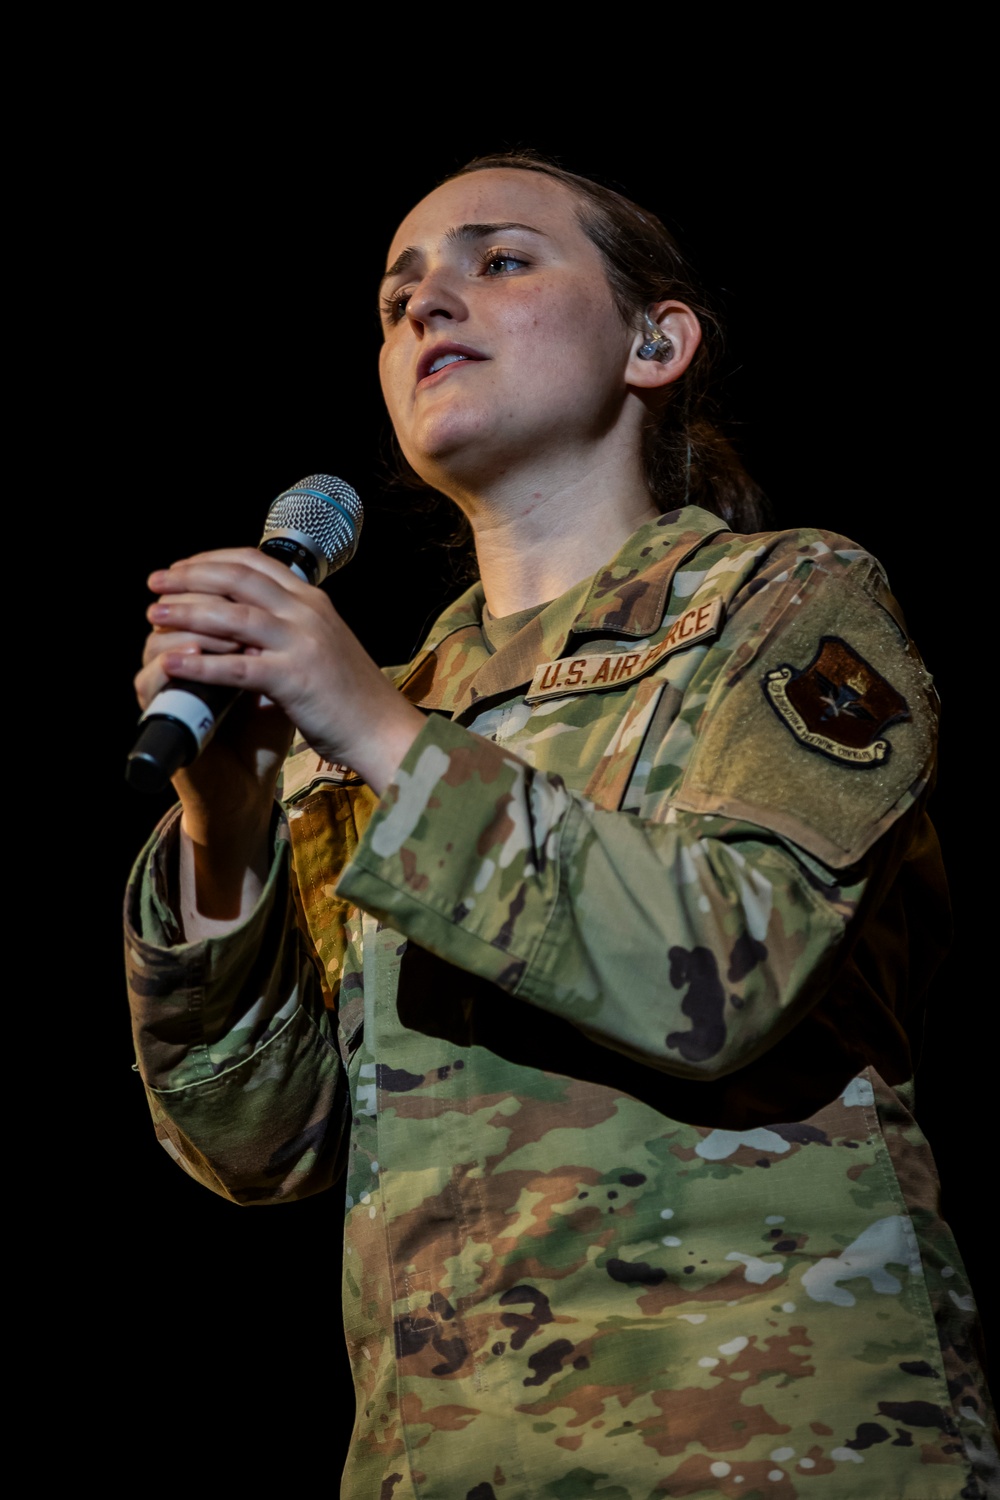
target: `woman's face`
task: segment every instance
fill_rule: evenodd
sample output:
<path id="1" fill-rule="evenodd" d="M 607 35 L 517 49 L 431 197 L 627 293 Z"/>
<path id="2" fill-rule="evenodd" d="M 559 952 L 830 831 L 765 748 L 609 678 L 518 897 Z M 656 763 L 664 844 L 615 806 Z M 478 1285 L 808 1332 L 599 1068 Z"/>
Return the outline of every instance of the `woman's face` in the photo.
<path id="1" fill-rule="evenodd" d="M 624 327 L 611 295 L 600 252 L 578 224 L 576 198 L 563 184 L 544 175 L 523 170 L 493 169 L 472 173 L 444 184 L 416 205 L 395 234 L 381 291 L 384 340 L 379 371 L 388 409 L 405 457 L 422 476 L 447 491 L 449 476 L 459 485 L 523 462 L 556 461 L 594 452 L 619 422 L 627 390 L 623 373 L 637 333 Z"/>

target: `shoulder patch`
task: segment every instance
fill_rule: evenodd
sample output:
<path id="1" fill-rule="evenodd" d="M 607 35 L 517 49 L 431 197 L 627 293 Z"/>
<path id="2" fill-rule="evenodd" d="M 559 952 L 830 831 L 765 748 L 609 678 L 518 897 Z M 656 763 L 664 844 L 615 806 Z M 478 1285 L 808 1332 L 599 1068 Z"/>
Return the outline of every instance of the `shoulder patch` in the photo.
<path id="1" fill-rule="evenodd" d="M 537 668 L 525 697 L 525 702 L 534 703 L 549 698 L 619 686 L 643 676 L 667 656 L 718 634 L 722 616 L 722 599 L 716 598 L 707 603 L 690 608 L 678 617 L 661 640 L 655 644 L 638 650 L 629 650 L 543 662 Z"/>
<path id="2" fill-rule="evenodd" d="M 910 720 L 908 701 L 852 647 L 837 636 L 823 636 L 810 662 L 802 669 L 785 662 L 767 672 L 761 683 L 773 711 L 803 746 L 835 760 L 861 768 L 872 767 L 885 760 L 891 752 L 891 742 L 881 737 L 891 725 Z"/>
<path id="3" fill-rule="evenodd" d="M 922 797 L 933 775 L 937 714 L 928 673 L 895 621 L 866 591 L 863 563 L 842 573 L 827 565 L 799 573 L 784 567 L 769 587 L 748 596 L 729 616 L 731 625 L 705 656 L 700 685 L 703 695 L 688 762 L 670 797 L 677 809 L 752 823 L 807 851 L 832 870 L 851 866 Z"/>

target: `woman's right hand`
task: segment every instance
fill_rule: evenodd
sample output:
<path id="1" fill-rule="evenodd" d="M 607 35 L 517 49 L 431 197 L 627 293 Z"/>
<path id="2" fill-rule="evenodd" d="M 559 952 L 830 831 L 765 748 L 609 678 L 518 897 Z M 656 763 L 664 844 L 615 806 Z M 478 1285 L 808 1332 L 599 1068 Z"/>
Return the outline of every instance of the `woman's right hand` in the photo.
<path id="1" fill-rule="evenodd" d="M 225 931 L 247 916 L 258 898 L 269 866 L 269 836 L 276 782 L 293 734 L 293 727 L 282 709 L 259 693 L 240 692 L 197 758 L 171 778 L 181 804 L 181 918 L 188 941 Z M 155 625 L 144 643 L 143 664 L 133 682 L 143 712 L 162 689 L 178 679 L 165 671 L 162 662 L 167 653 L 191 656 L 257 651 L 225 637 Z M 184 598 L 197 603 L 198 596 L 190 595 Z"/>
<path id="2" fill-rule="evenodd" d="M 225 875 L 226 906 L 233 906 L 237 871 L 253 850 L 258 869 L 263 861 L 274 786 L 295 724 L 322 759 L 348 763 L 381 796 L 423 726 L 424 717 L 382 674 L 323 591 L 310 586 L 277 561 L 251 548 L 200 553 L 150 577 L 150 587 L 161 596 L 147 611 L 154 630 L 147 642 L 145 663 L 135 682 L 141 703 L 148 703 L 168 680 L 184 680 L 241 689 L 241 696 L 200 757 L 174 779 L 184 809 L 182 825 L 204 860 Z M 238 907 L 246 915 L 246 894 Z M 199 874 L 199 902 L 204 882 Z"/>

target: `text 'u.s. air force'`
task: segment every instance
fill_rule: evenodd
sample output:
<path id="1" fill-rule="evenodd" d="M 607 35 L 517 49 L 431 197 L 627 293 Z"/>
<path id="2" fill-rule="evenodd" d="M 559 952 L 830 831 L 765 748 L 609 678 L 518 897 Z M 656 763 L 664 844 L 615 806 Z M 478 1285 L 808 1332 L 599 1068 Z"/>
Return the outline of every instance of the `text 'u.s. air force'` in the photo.
<path id="1" fill-rule="evenodd" d="M 525 698 L 530 703 L 556 696 L 620 686 L 645 674 L 666 656 L 718 633 L 722 612 L 722 600 L 716 599 L 703 605 L 690 608 L 678 617 L 662 640 L 640 650 L 562 659 L 539 664 Z"/>

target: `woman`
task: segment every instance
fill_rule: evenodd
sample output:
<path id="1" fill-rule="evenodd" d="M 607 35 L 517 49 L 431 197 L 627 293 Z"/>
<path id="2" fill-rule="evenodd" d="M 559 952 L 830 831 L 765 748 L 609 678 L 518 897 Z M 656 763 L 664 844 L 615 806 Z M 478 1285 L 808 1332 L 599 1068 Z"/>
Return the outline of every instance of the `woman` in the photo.
<path id="1" fill-rule="evenodd" d="M 180 801 L 141 859 L 129 893 L 131 985 L 139 1061 L 162 1142 L 202 1182 L 239 1202 L 275 1202 L 325 1188 L 348 1158 L 344 1307 L 359 1410 L 343 1491 L 349 1497 L 675 1495 L 969 1496 L 987 1493 L 989 1415 L 968 1341 L 972 1311 L 952 1240 L 937 1216 L 934 1168 L 910 1114 L 908 1037 L 945 920 L 943 882 L 924 805 L 933 774 L 934 696 L 877 564 L 852 543 L 820 532 L 762 532 L 756 491 L 703 416 L 713 325 L 662 226 L 620 197 L 531 158 L 482 159 L 427 195 L 396 231 L 382 286 L 382 386 L 403 459 L 470 520 L 481 580 L 441 618 L 409 667 L 380 674 L 323 595 L 256 551 L 214 551 L 153 575 L 152 633 L 136 688 L 144 706 L 172 675 L 250 689 L 203 755 L 175 780 Z"/>

